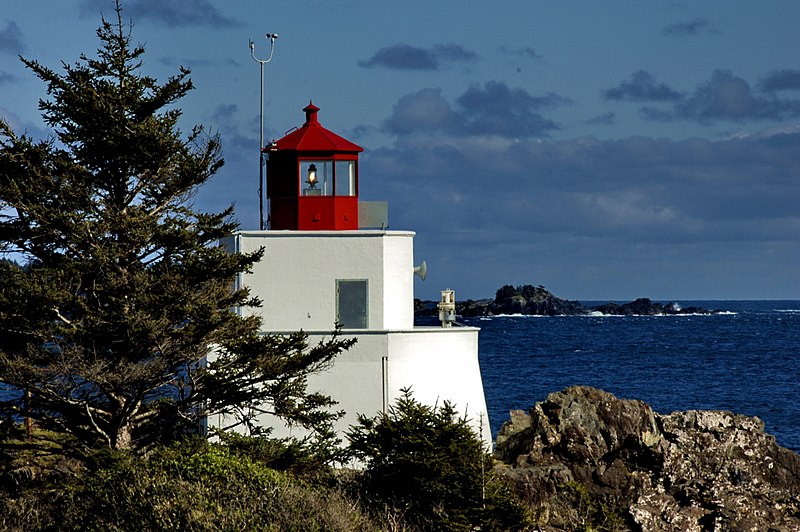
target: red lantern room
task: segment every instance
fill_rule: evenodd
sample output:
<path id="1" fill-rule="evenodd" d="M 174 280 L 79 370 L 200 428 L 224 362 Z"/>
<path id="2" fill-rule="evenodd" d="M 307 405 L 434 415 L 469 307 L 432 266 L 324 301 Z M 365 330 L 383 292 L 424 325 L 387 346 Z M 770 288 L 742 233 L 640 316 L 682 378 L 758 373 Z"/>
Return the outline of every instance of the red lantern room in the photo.
<path id="1" fill-rule="evenodd" d="M 304 109 L 306 120 L 302 127 L 293 131 L 265 149 L 269 154 L 267 165 L 267 194 L 269 205 L 271 229 L 278 230 L 353 230 L 359 228 L 358 211 L 358 154 L 364 149 L 321 126 L 317 117 L 319 108 L 310 103 Z"/>

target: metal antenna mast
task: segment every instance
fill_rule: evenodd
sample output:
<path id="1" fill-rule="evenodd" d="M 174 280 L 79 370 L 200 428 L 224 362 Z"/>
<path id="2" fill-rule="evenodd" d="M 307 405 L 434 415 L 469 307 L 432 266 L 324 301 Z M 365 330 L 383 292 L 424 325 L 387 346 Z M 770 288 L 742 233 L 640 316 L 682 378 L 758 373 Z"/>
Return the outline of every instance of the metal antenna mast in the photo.
<path id="1" fill-rule="evenodd" d="M 270 49 L 268 58 L 264 60 L 256 58 L 255 53 L 255 43 L 250 39 L 249 46 L 252 58 L 260 64 L 260 137 L 259 152 L 260 156 L 259 161 L 259 184 L 258 188 L 259 200 L 259 230 L 267 229 L 264 222 L 264 167 L 265 167 L 264 154 L 264 65 L 270 62 L 274 51 L 275 41 L 278 37 L 278 34 L 272 34 L 268 33 L 264 36 L 270 41 Z"/>

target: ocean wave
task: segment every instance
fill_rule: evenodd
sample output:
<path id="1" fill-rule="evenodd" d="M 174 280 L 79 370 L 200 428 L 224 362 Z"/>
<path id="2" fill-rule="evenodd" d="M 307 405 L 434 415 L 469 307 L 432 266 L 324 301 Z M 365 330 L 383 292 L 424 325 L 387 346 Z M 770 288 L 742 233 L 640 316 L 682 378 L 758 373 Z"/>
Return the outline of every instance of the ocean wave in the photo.
<path id="1" fill-rule="evenodd" d="M 717 311 L 706 313 L 669 313 L 647 314 L 608 314 L 597 311 L 593 311 L 587 314 L 577 316 L 610 318 L 621 317 L 697 317 L 717 315 L 737 315 L 739 312 L 729 311 Z"/>
<path id="2" fill-rule="evenodd" d="M 501 314 L 493 315 L 492 318 L 534 318 L 549 317 L 546 315 L 536 315 L 522 314 L 516 313 L 518 314 Z"/>
<path id="3" fill-rule="evenodd" d="M 480 316 L 476 318 L 483 321 L 489 321 L 495 318 L 533 318 L 564 317 L 580 317 L 603 318 L 638 317 L 691 317 L 721 315 L 736 315 L 740 313 L 732 311 L 717 311 L 706 313 L 670 313 L 648 314 L 613 314 L 603 313 L 599 311 L 592 311 L 585 314 L 553 315 L 554 316 L 538 314 L 531 315 L 529 314 L 500 314 L 489 316 Z M 795 312 L 800 313 L 800 309 L 796 311 L 782 311 L 785 312 Z"/>

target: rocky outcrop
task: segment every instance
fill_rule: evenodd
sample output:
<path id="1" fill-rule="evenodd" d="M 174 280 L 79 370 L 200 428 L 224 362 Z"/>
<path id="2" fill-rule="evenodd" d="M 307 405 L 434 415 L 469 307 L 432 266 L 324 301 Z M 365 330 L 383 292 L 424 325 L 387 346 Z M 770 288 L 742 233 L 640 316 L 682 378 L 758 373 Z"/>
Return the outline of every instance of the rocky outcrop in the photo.
<path id="1" fill-rule="evenodd" d="M 546 401 L 537 404 L 528 412 L 514 411 L 497 436 L 495 455 L 501 463 L 498 470 L 512 481 L 518 491 L 537 509 L 541 523 L 567 529 L 592 520 L 598 525 L 616 516 L 618 529 L 674 531 L 709 530 L 800 530 L 800 455 L 777 445 L 773 437 L 765 433 L 762 420 L 722 411 L 689 411 L 660 415 L 641 401 L 617 399 L 614 395 L 590 387 L 574 387 L 549 395 Z M 568 513 L 564 509 L 565 501 L 575 503 Z M 575 497 L 566 499 L 564 493 L 572 493 Z"/>
<path id="2" fill-rule="evenodd" d="M 572 301 L 560 298 L 547 291 L 543 286 L 523 285 L 515 287 L 507 284 L 497 291 L 494 299 L 488 299 L 457 301 L 457 314 L 462 317 L 474 317 L 518 314 L 555 316 L 560 315 L 585 315 L 596 311 L 602 314 L 617 315 L 707 314 L 718 312 L 696 307 L 683 308 L 676 303 L 661 304 L 644 297 L 625 304 L 611 303 L 593 307 L 587 307 L 577 301 Z M 420 316 L 434 316 L 437 312 L 437 302 L 415 300 L 415 315 Z"/>
<path id="3" fill-rule="evenodd" d="M 632 302 L 622 304 L 610 303 L 590 308 L 592 312 L 599 312 L 603 314 L 618 315 L 644 315 L 648 316 L 659 315 L 664 315 L 711 314 L 720 311 L 712 311 L 693 306 L 683 308 L 675 302 L 664 304 L 654 302 L 647 298 L 639 298 Z"/>
<path id="4" fill-rule="evenodd" d="M 582 314 L 587 311 L 578 301 L 569 301 L 555 296 L 542 286 L 523 285 L 516 288 L 506 284 L 496 292 L 495 299 L 489 307 L 490 314 L 514 314 L 537 315 L 565 315 Z"/>

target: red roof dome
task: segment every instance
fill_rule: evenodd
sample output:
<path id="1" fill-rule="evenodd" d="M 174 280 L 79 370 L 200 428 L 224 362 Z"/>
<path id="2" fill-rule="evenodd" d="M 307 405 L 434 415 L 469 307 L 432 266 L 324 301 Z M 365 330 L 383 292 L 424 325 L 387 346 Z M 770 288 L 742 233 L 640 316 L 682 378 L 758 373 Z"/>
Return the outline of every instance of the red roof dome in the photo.
<path id="1" fill-rule="evenodd" d="M 303 109 L 306 114 L 306 121 L 302 127 L 290 133 L 277 141 L 277 150 L 295 150 L 301 152 L 362 152 L 363 148 L 324 128 L 319 122 L 317 116 L 319 109 L 312 102 Z"/>

